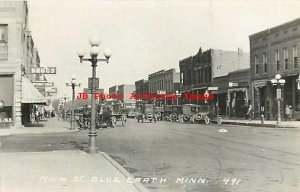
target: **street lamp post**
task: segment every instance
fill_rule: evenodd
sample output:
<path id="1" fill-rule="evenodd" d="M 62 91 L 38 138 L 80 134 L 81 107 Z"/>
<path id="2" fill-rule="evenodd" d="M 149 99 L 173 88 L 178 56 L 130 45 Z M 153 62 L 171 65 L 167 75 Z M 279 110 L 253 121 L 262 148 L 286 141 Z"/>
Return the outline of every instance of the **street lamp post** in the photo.
<path id="1" fill-rule="evenodd" d="M 65 96 L 61 98 L 64 100 L 64 109 L 63 120 L 66 121 L 66 100 L 70 98 L 66 96 Z"/>
<path id="2" fill-rule="evenodd" d="M 97 59 L 99 51 L 98 47 L 100 43 L 100 40 L 96 37 L 92 37 L 89 42 L 91 46 L 90 54 L 91 58 L 83 58 L 84 54 L 83 50 L 78 50 L 78 55 L 80 59 L 80 63 L 82 63 L 82 61 L 87 61 L 91 62 L 92 70 L 92 82 L 91 95 L 92 93 L 91 102 L 91 127 L 89 133 L 89 147 L 87 152 L 91 154 L 93 154 L 97 153 L 96 142 L 97 133 L 95 127 L 95 121 L 96 117 L 95 104 L 94 93 L 96 88 L 95 85 L 96 71 L 97 63 L 101 61 L 102 62 L 109 62 L 109 59 L 111 55 L 111 50 L 107 49 L 104 52 L 105 59 Z"/>
<path id="3" fill-rule="evenodd" d="M 177 98 L 181 95 L 178 90 L 176 90 L 176 94 L 177 102 L 177 107 L 179 103 L 179 98 Z"/>
<path id="4" fill-rule="evenodd" d="M 75 87 L 78 86 L 82 85 L 80 83 L 76 83 L 76 76 L 72 75 L 71 78 L 71 82 L 66 82 L 66 85 L 67 87 L 70 86 L 72 87 L 72 105 L 71 109 L 72 107 L 71 114 L 71 125 L 70 129 L 73 130 L 75 129 L 75 124 L 74 109 L 75 92 Z"/>
<path id="5" fill-rule="evenodd" d="M 276 96 L 277 102 L 278 111 L 277 124 L 280 124 L 281 122 L 280 103 L 281 99 L 282 101 L 281 92 L 281 85 L 282 87 L 285 83 L 285 80 L 283 79 L 281 79 L 281 75 L 280 74 L 276 74 L 274 79 L 271 80 L 271 84 L 272 82 L 273 86 L 277 86 L 276 92 L 277 98 Z"/>

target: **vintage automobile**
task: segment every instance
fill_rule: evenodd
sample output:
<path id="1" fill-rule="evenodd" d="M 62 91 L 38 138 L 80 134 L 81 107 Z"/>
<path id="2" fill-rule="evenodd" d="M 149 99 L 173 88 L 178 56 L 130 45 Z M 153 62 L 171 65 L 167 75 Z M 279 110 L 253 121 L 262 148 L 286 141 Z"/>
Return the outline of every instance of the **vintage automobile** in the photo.
<path id="1" fill-rule="evenodd" d="M 121 123 L 124 127 L 127 121 L 127 116 L 124 109 L 120 103 L 112 103 L 111 106 L 111 112 L 112 110 L 111 114 L 112 118 L 111 116 L 112 125 L 115 126 L 116 126 L 118 121 L 121 121 Z"/>
<path id="2" fill-rule="evenodd" d="M 171 120 L 169 121 L 175 121 L 179 120 L 180 116 L 182 112 L 182 107 L 179 105 L 173 105 L 172 108 L 172 112 L 169 119 Z"/>
<path id="3" fill-rule="evenodd" d="M 195 117 L 198 112 L 198 105 L 192 104 L 183 104 L 182 107 L 182 115 L 183 113 L 182 118 L 183 122 L 190 122 L 194 123 L 195 121 Z"/>
<path id="4" fill-rule="evenodd" d="M 90 118 L 91 116 L 90 111 L 91 113 L 91 107 L 86 105 L 85 106 L 79 107 L 75 109 L 74 110 L 74 116 L 76 124 L 80 129 L 85 129 L 90 128 Z M 69 112 L 67 111 L 67 118 L 71 120 L 72 113 L 71 110 L 69 116 L 68 114 Z"/>
<path id="5" fill-rule="evenodd" d="M 165 105 L 164 108 L 164 120 L 169 121 L 171 119 L 172 109 L 172 105 Z"/>
<path id="6" fill-rule="evenodd" d="M 183 104 L 183 120 L 184 122 L 199 123 L 204 121 L 207 125 L 208 124 L 212 121 L 214 121 L 218 124 L 221 124 L 222 122 L 222 117 L 217 114 L 216 109 L 214 106 L 204 105 L 185 104 L 184 106 Z"/>
<path id="7" fill-rule="evenodd" d="M 128 109 L 127 117 L 130 118 L 135 118 L 136 116 L 136 109 Z"/>
<path id="8" fill-rule="evenodd" d="M 160 121 L 163 120 L 164 114 L 164 108 L 162 107 L 155 107 L 155 111 L 157 119 L 158 120 Z"/>
<path id="9" fill-rule="evenodd" d="M 156 123 L 157 118 L 155 112 L 155 106 L 152 104 L 144 104 L 140 106 L 137 111 L 137 118 L 138 122 L 144 122 L 144 120 L 149 120 L 150 122 L 154 121 Z"/>
<path id="10" fill-rule="evenodd" d="M 204 120 L 206 124 L 208 124 L 212 121 L 218 123 L 216 124 L 221 124 L 222 122 L 222 117 L 218 114 L 217 109 L 215 106 L 201 105 L 199 108 L 199 112 L 196 117 L 196 122 L 201 122 L 199 121 Z"/>

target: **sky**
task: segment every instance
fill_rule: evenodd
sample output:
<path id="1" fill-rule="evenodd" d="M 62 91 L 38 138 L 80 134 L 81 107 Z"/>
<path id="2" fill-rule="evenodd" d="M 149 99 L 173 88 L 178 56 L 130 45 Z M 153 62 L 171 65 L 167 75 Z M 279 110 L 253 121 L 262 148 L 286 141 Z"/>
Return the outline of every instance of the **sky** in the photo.
<path id="1" fill-rule="evenodd" d="M 49 82 L 54 82 L 58 89 L 56 97 L 71 96 L 71 87 L 66 87 L 65 82 L 70 80 L 73 74 L 77 76 L 77 81 L 82 83 L 81 87 L 76 89 L 76 92 L 80 92 L 87 87 L 87 82 L 92 73 L 92 68 L 89 62 L 80 63 L 77 54 L 78 49 L 84 49 L 88 58 L 90 49 L 89 41 L 90 37 L 97 36 L 101 41 L 99 58 L 103 58 L 103 51 L 107 48 L 111 49 L 113 53 L 109 63 L 98 63 L 97 75 L 100 79 L 100 88 L 104 88 L 107 93 L 109 87 L 122 84 L 132 84 L 139 79 L 147 79 L 149 74 L 164 69 L 175 68 L 179 73 L 179 60 L 196 54 L 201 46 L 203 51 L 209 49 L 236 50 L 241 47 L 245 52 L 249 52 L 249 35 L 284 23 L 300 17 L 300 0 L 275 0 L 269 1 L 257 0 L 197 0 L 184 1 L 168 0 L 163 1 L 153 0 L 140 1 L 128 0 L 50 0 L 28 0 L 29 14 L 29 25 L 35 45 L 39 52 L 42 67 L 57 67 L 57 75 L 45 75 Z"/>

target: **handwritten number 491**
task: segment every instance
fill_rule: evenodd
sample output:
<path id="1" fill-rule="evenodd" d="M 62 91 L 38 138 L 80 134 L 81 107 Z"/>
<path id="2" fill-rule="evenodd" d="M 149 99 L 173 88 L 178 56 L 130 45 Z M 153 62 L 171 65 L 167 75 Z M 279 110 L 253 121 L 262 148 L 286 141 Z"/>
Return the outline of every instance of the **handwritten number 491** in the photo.
<path id="1" fill-rule="evenodd" d="M 229 185 L 233 186 L 234 185 L 238 185 L 240 183 L 241 179 L 225 177 L 223 180 L 224 185 Z"/>

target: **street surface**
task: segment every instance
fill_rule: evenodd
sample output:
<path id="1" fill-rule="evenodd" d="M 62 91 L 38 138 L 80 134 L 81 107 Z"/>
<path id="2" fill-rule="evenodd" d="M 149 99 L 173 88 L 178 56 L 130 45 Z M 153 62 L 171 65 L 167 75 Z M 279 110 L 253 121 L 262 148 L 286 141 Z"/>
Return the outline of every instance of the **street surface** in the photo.
<path id="1" fill-rule="evenodd" d="M 230 191 L 247 192 L 278 192 L 289 191 L 293 192 L 300 191 L 300 128 L 270 128 L 224 125 L 184 124 L 167 122 L 147 123 L 139 123 L 134 119 L 130 119 L 124 128 L 120 125 L 115 128 L 106 128 L 98 131 L 97 143 L 100 151 L 104 151 L 120 164 L 133 175 L 132 181 L 141 183 L 151 191 L 156 192 L 181 192 L 185 191 L 218 192 Z M 32 134 L 13 136 L 5 136 L 0 138 L 2 144 L 0 152 L 26 152 L 81 149 L 86 149 L 88 142 L 88 130 L 79 132 L 47 134 Z M 218 132 L 221 127 L 229 131 L 224 133 Z"/>

